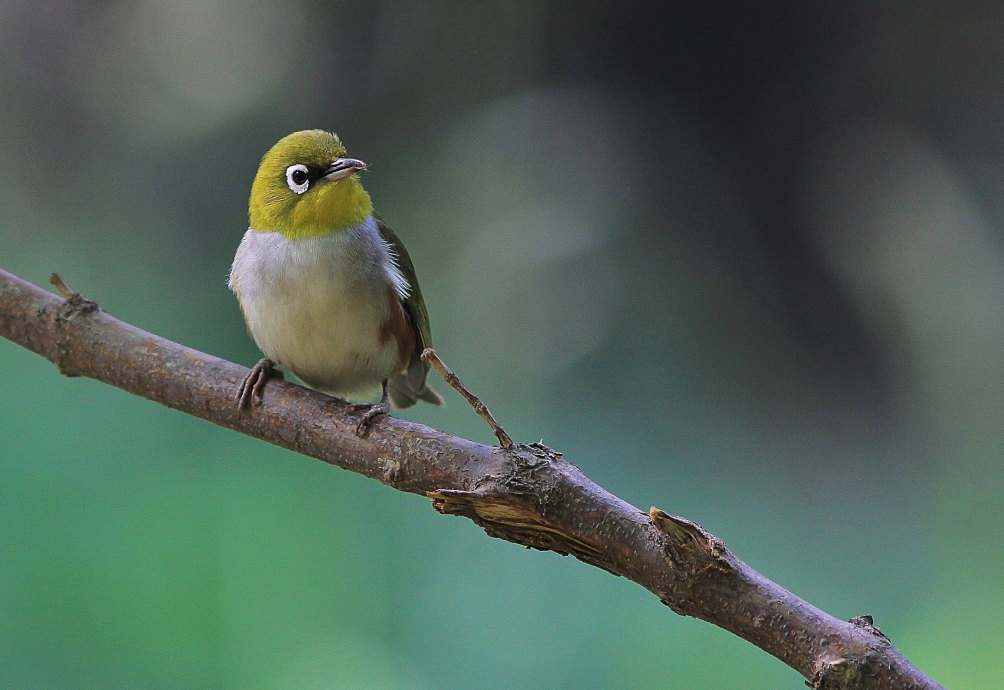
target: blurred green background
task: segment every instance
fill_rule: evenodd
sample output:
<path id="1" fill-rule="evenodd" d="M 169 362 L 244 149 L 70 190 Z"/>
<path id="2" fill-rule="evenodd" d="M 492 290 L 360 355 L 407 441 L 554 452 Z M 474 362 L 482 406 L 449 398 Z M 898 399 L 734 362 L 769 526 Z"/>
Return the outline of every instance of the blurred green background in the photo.
<path id="1" fill-rule="evenodd" d="M 674 9 L 660 3 L 166 2 L 5 0 L 1 7 L 0 267 L 43 285 L 52 270 L 117 317 L 190 346 L 249 365 L 259 357 L 224 282 L 245 224 L 247 192 L 261 154 L 290 130 L 333 129 L 370 168 L 364 180 L 380 212 L 405 240 L 419 270 L 440 352 L 519 440 L 542 441 L 562 451 L 597 482 L 643 509 L 651 505 L 698 520 L 762 573 L 839 618 L 868 613 L 916 665 L 952 688 L 991 688 L 1004 674 L 1004 478 L 1000 470 L 1004 430 L 1004 10 L 989 3 L 772 3 L 744 8 L 714 2 Z M 436 515 L 426 500 L 221 429 L 89 380 L 61 378 L 51 363 L 0 340 L 0 686 L 14 688 L 798 688 L 798 675 L 742 640 L 699 621 L 677 617 L 641 588 L 575 561 L 493 540 L 468 521 Z M 460 435 L 491 442 L 486 426 L 452 394 L 445 410 L 421 407 L 402 415 Z"/>

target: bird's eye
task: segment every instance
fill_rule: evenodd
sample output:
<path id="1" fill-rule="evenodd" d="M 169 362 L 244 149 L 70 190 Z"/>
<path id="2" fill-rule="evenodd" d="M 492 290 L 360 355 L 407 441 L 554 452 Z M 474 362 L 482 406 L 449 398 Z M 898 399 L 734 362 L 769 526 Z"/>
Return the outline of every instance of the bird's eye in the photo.
<path id="1" fill-rule="evenodd" d="M 302 194 L 308 190 L 310 183 L 310 176 L 307 167 L 302 164 L 295 164 L 288 167 L 285 174 L 287 184 L 290 190 L 297 194 Z"/>

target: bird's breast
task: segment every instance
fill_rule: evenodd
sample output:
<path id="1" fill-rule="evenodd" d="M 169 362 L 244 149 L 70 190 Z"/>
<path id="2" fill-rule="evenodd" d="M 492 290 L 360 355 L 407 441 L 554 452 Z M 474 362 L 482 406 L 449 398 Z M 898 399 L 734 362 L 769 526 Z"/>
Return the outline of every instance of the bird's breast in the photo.
<path id="1" fill-rule="evenodd" d="M 232 268 L 230 284 L 239 299 L 249 330 L 262 352 L 313 388 L 342 397 L 369 393 L 377 389 L 382 381 L 403 371 L 414 347 L 414 330 L 403 311 L 394 259 L 371 217 L 367 221 L 348 230 L 310 238 L 288 239 L 280 233 L 248 231 L 241 243 Z"/>

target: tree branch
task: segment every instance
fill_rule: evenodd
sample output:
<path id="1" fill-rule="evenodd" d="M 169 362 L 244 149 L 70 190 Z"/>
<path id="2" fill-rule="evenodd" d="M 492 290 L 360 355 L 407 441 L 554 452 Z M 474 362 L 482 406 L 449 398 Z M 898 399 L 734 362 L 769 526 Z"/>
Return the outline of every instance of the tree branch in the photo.
<path id="1" fill-rule="evenodd" d="M 365 440 L 355 435 L 356 420 L 345 412 L 345 403 L 277 378 L 265 388 L 263 404 L 241 412 L 233 399 L 247 368 L 179 345 L 115 319 L 62 284 L 62 298 L 0 270 L 0 334 L 52 361 L 65 376 L 88 376 L 209 421 L 378 480 L 398 490 L 428 495 L 439 512 L 469 517 L 494 537 L 576 558 L 642 585 L 677 613 L 703 619 L 746 639 L 799 672 L 813 688 L 941 688 L 912 665 L 864 615 L 846 623 L 826 614 L 773 583 L 736 558 L 721 541 L 691 521 L 654 509 L 644 513 L 593 483 L 578 468 L 544 445 L 514 443 L 509 448 L 490 447 L 396 418 L 380 417 Z"/>

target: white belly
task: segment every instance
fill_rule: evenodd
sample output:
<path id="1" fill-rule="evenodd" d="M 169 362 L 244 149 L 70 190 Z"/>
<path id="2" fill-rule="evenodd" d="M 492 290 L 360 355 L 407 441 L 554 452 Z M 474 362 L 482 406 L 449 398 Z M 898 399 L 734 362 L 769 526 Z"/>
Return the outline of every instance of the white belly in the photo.
<path id="1" fill-rule="evenodd" d="M 311 387 L 337 397 L 365 397 L 378 390 L 381 382 L 403 371 L 396 339 L 381 336 L 381 328 L 390 316 L 389 297 L 400 298 L 408 289 L 372 217 L 352 229 L 319 237 L 291 240 L 279 233 L 248 230 L 237 251 L 231 272 L 230 286 L 238 296 L 251 335 L 265 355 Z"/>

